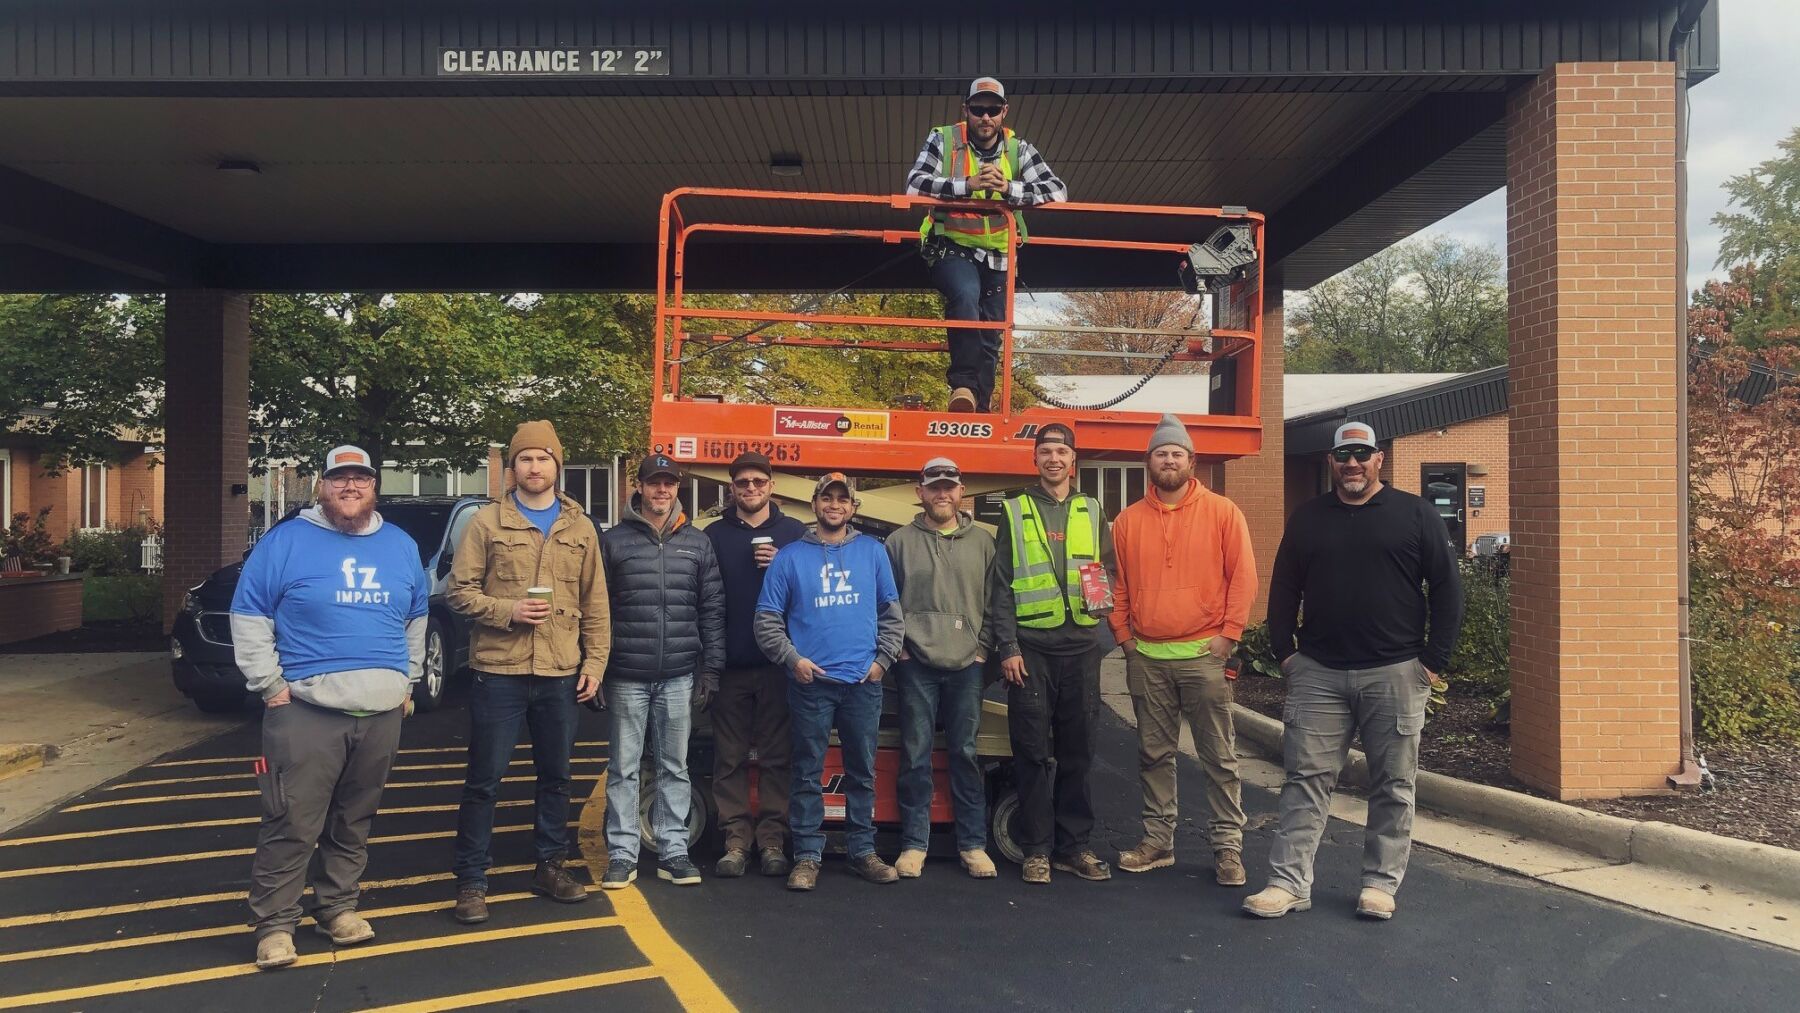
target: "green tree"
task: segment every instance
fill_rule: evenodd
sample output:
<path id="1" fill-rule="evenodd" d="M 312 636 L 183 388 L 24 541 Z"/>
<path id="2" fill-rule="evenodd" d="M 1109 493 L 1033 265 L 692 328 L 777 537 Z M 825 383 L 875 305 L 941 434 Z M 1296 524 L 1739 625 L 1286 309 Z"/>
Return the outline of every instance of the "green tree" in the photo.
<path id="1" fill-rule="evenodd" d="M 1730 269 L 1733 284 L 1728 290 L 1739 296 L 1733 304 L 1720 306 L 1730 312 L 1732 333 L 1739 344 L 1753 350 L 1776 344 L 1800 344 L 1800 127 L 1795 128 L 1779 145 L 1781 154 L 1724 183 L 1730 209 L 1714 215 L 1713 222 L 1722 231 L 1717 266 Z M 1704 305 L 1713 294 L 1709 289 L 1696 294 L 1695 302 Z"/>
<path id="2" fill-rule="evenodd" d="M 1502 259 L 1492 247 L 1468 245 L 1446 237 L 1433 237 L 1392 246 L 1313 288 L 1288 319 L 1286 371 L 1296 373 L 1336 372 L 1359 373 L 1472 371 L 1506 362 L 1506 307 Z"/>
<path id="3" fill-rule="evenodd" d="M 126 298 L 103 295 L 0 295 L 0 408 L 0 431 L 16 429 L 34 434 L 40 441 L 41 459 L 48 468 L 117 458 L 120 439 L 161 429 L 162 303 L 159 297 Z"/>

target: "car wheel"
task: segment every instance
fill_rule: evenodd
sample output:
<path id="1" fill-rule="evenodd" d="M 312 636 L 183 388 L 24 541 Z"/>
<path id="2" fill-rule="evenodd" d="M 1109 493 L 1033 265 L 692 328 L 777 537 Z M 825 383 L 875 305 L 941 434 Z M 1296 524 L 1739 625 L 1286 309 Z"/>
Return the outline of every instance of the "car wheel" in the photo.
<path id="1" fill-rule="evenodd" d="M 424 712 L 434 710 L 442 703 L 448 679 L 449 644 L 443 626 L 438 617 L 428 619 L 422 675 L 414 689 L 413 698 L 416 712 Z"/>
<path id="2" fill-rule="evenodd" d="M 1005 859 L 1015 864 L 1022 864 L 1025 856 L 1019 840 L 1019 798 L 1016 788 L 1009 783 L 1003 786 L 1000 791 L 990 795 L 992 802 L 990 809 L 990 835 L 994 849 Z"/>
<path id="3" fill-rule="evenodd" d="M 690 803 L 687 825 L 689 848 L 698 851 L 709 822 L 708 801 L 697 785 L 690 784 Z M 640 831 L 645 848 L 654 854 L 659 854 L 659 848 L 652 832 L 651 813 L 655 792 L 649 789 L 654 775 L 651 769 L 646 768 L 640 776 Z"/>
<path id="4" fill-rule="evenodd" d="M 196 707 L 202 712 L 212 714 L 224 714 L 241 713 L 245 708 L 245 697 L 242 693 L 235 695 L 202 695 L 193 698 Z"/>

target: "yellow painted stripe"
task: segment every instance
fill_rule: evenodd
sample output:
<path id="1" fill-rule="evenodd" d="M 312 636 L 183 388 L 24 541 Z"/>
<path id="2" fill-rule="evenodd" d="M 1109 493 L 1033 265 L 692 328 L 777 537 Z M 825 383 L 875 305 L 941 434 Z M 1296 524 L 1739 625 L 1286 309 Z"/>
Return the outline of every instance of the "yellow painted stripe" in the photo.
<path id="1" fill-rule="evenodd" d="M 70 813 L 132 805 L 200 800 L 257 797 L 260 792 L 254 791 L 191 793 L 163 796 L 153 796 L 88 803 L 64 808 L 61 812 Z M 466 781 L 459 779 L 455 780 L 391 782 L 384 786 L 384 790 L 430 787 L 461 786 Z M 501 778 L 501 783 L 535 782 L 535 776 L 518 776 Z M 579 782 L 593 780 L 588 776 L 577 776 L 571 782 Z"/>
<path id="2" fill-rule="evenodd" d="M 86 872 L 169 864 L 253 855 L 256 849 L 252 847 L 173 855 L 165 855 L 58 866 L 0 870 L 0 879 L 22 878 L 31 876 Z M 366 844 L 371 845 L 451 838 L 456 837 L 456 830 L 447 830 L 369 838 Z M 493 834 L 534 830 L 534 824 L 494 827 Z"/>
<path id="3" fill-rule="evenodd" d="M 244 902 L 247 898 L 245 891 L 237 891 L 166 898 L 122 904 L 0 918 L 0 929 L 67 922 L 230 901 Z M 454 873 L 435 873 L 411 877 L 364 882 L 359 885 L 363 893 L 453 880 Z M 489 877 L 534 870 L 534 863 L 489 868 Z M 572 859 L 565 862 L 566 867 L 586 867 L 584 859 Z"/>
<path id="4" fill-rule="evenodd" d="M 53 957 L 111 951 L 180 941 L 236 935 L 250 935 L 253 931 L 251 926 L 239 924 L 129 938 L 115 939 L 44 949 L 0 954 L 0 963 L 20 962 Z M 457 902 L 451 900 L 372 909 L 358 909 L 357 914 L 369 920 L 453 909 Z M 536 896 L 528 891 L 487 896 L 487 904 L 493 905 L 532 898 Z M 589 893 L 597 892 L 599 887 L 589 886 Z M 302 919 L 303 923 L 315 921 L 309 916 Z"/>
<path id="5" fill-rule="evenodd" d="M 216 828 L 259 824 L 260 817 L 237 818 L 135 826 L 12 839 L 0 839 L 0 848 L 15 846 L 53 843 L 94 838 L 176 830 Z M 376 815 L 453 812 L 460 808 L 459 804 L 382 808 Z M 533 806 L 535 799 L 496 801 L 496 808 Z M 571 806 L 583 805 L 585 800 L 571 799 Z"/>
<path id="6" fill-rule="evenodd" d="M 303 955 L 291 966 L 299 968 L 375 958 L 401 953 L 421 952 L 489 942 L 504 939 L 535 937 L 619 926 L 620 919 L 609 916 L 577 920 L 542 923 L 384 944 L 368 945 Z M 53 1003 L 65 1003 L 181 985 L 243 977 L 260 973 L 253 963 L 247 962 L 110 982 L 0 997 L 0 1010 Z"/>
<path id="7" fill-rule="evenodd" d="M 258 775 L 252 773 L 195 776 L 123 782 L 107 786 L 104 790 L 114 791 L 132 788 L 253 779 Z M 467 763 L 401 765 L 392 767 L 390 771 L 467 770 Z M 571 763 L 606 763 L 605 758 L 574 758 Z M 529 767 L 534 762 L 528 759 L 509 762 L 509 767 Z"/>
<path id="8" fill-rule="evenodd" d="M 613 907 L 632 942 L 661 972 L 682 1005 L 691 1013 L 735 1013 L 736 1007 L 704 969 L 667 931 L 634 885 L 610 894 Z M 577 822 L 580 848 L 591 869 L 604 869 L 608 856 L 604 837 L 606 776 L 602 773 Z"/>
<path id="9" fill-rule="evenodd" d="M 532 983 L 366 1009 L 362 1013 L 439 1013 L 443 1011 L 460 1010 L 482 1005 L 562 994 L 587 989 L 662 977 L 655 968 L 646 966 Z"/>
<path id="10" fill-rule="evenodd" d="M 184 760 L 178 761 L 165 761 L 148 765 L 154 768 L 164 768 L 223 763 L 238 763 L 251 762 L 259 758 L 254 756 L 235 756 Z M 466 752 L 468 747 L 464 746 L 405 748 L 396 751 L 401 755 L 409 755 L 439 753 L 457 753 Z M 606 746 L 610 744 L 608 740 L 580 741 L 573 744 L 577 748 Z M 530 743 L 523 743 L 513 747 L 517 749 L 530 749 Z"/>

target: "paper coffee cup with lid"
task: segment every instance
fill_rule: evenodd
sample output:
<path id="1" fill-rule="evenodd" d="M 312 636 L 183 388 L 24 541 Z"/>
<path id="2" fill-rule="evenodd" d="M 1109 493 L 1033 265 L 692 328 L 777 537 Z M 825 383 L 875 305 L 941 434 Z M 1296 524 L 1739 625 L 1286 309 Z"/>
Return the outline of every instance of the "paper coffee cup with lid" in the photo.
<path id="1" fill-rule="evenodd" d="M 552 604 L 553 600 L 553 589 L 549 587 L 531 587 L 526 589 L 526 596 L 529 598 L 543 601 L 547 604 Z"/>

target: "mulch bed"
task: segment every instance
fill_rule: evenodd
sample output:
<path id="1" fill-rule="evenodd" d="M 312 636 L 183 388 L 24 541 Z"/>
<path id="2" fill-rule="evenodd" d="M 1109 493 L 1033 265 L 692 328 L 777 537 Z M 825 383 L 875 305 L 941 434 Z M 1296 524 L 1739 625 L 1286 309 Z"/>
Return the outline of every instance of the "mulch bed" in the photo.
<path id="1" fill-rule="evenodd" d="M 90 623 L 78 629 L 51 634 L 25 641 L 0 646 L 0 654 L 55 654 L 78 653 L 154 652 L 168 650 L 169 640 L 163 633 L 160 621 L 144 623 L 122 620 Z"/>
<path id="2" fill-rule="evenodd" d="M 1631 819 L 1661 821 L 1719 835 L 1800 850 L 1800 746 L 1784 744 L 1701 745 L 1700 751 L 1714 773 L 1714 788 L 1643 798 L 1581 801 L 1570 804 Z M 1485 697 L 1462 691 L 1452 682 L 1446 707 L 1428 719 L 1421 740 L 1421 768 L 1449 776 L 1544 797 L 1544 793 L 1524 785 L 1510 774 L 1510 738 L 1505 728 L 1491 724 L 1491 702 Z M 1236 701 L 1255 711 L 1279 719 L 1286 690 L 1286 681 L 1249 672 L 1236 683 Z"/>

